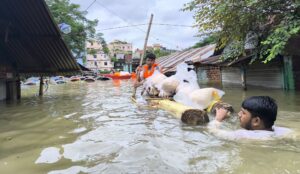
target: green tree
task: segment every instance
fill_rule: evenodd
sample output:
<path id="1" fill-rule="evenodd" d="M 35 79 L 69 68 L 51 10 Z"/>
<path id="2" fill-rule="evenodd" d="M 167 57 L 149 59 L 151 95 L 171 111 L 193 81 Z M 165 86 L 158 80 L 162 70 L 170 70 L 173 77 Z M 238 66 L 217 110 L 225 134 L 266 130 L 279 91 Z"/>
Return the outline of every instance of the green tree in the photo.
<path id="1" fill-rule="evenodd" d="M 112 57 L 111 60 L 113 62 L 117 62 L 118 61 L 116 57 Z"/>
<path id="2" fill-rule="evenodd" d="M 171 53 L 171 52 L 163 50 L 157 49 L 154 50 L 149 52 L 151 52 L 154 53 L 156 56 L 158 58 L 172 54 Z"/>
<path id="3" fill-rule="evenodd" d="M 211 35 L 207 37 L 206 37 L 200 41 L 195 44 L 192 48 L 199 48 L 207 45 L 212 44 L 217 42 L 217 37 L 215 35 Z"/>
<path id="4" fill-rule="evenodd" d="M 88 49 L 87 52 L 87 54 L 93 55 L 97 54 L 99 50 L 95 49 Z"/>
<path id="5" fill-rule="evenodd" d="M 103 33 L 97 33 L 95 39 L 96 37 L 96 40 L 100 42 L 102 46 L 103 52 L 108 55 L 109 55 L 109 49 L 105 40 L 103 36 Z"/>
<path id="6" fill-rule="evenodd" d="M 94 38 L 95 34 L 96 31 L 95 28 L 97 25 L 98 21 L 96 20 L 89 20 L 84 16 L 88 13 L 85 11 L 80 11 L 80 6 L 79 5 L 70 3 L 69 0 L 46 0 L 46 2 L 53 16 L 55 21 L 57 24 L 64 23 L 70 25 L 72 30 L 71 33 L 67 34 L 62 34 L 65 41 L 75 56 L 77 58 L 81 57 L 83 53 L 85 50 L 85 43 L 88 37 Z"/>
<path id="7" fill-rule="evenodd" d="M 248 33 L 257 33 L 257 42 L 256 49 L 257 57 L 261 58 L 266 63 L 274 58 L 279 54 L 285 54 L 284 51 L 289 39 L 300 33 L 300 0 L 216 0 L 193 0 L 192 2 L 185 4 L 184 10 L 190 10 L 195 12 L 195 19 L 200 33 L 206 35 L 214 33 L 218 39 L 218 48 L 228 48 L 222 58 L 229 59 L 235 58 L 245 52 L 244 47 Z"/>

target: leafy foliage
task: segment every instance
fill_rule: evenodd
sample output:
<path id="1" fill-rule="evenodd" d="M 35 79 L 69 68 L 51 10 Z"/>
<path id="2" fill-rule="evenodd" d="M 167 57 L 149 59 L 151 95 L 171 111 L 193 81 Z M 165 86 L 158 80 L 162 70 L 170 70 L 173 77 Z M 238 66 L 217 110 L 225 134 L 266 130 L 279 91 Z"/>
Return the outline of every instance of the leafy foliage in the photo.
<path id="1" fill-rule="evenodd" d="M 117 62 L 119 60 L 115 57 L 112 57 L 111 60 L 113 62 Z"/>
<path id="2" fill-rule="evenodd" d="M 46 2 L 57 24 L 64 23 L 70 25 L 72 30 L 71 33 L 67 34 L 63 34 L 63 37 L 65 41 L 75 56 L 77 58 L 81 57 L 85 49 L 85 41 L 86 41 L 88 37 L 94 37 L 96 30 L 95 32 L 95 28 L 97 25 L 98 21 L 96 20 L 89 20 L 84 16 L 88 13 L 85 11 L 80 11 L 79 9 L 80 5 L 70 3 L 69 0 L 46 0 Z"/>
<path id="3" fill-rule="evenodd" d="M 108 55 L 109 53 L 109 49 L 105 40 L 102 33 L 97 33 L 96 36 L 96 40 L 97 40 L 101 43 L 102 47 L 104 53 Z"/>
<path id="4" fill-rule="evenodd" d="M 192 48 L 199 48 L 207 45 L 212 44 L 217 42 L 217 37 L 214 35 L 209 35 L 211 36 L 206 37 L 202 40 L 196 43 Z"/>
<path id="5" fill-rule="evenodd" d="M 232 59 L 239 55 L 243 54 L 245 50 L 244 47 L 247 34 L 251 32 L 258 34 L 258 40 L 259 42 L 256 48 L 256 52 L 260 54 L 260 58 L 267 62 L 273 59 L 279 54 L 284 54 L 284 50 L 287 43 L 290 38 L 299 33 L 300 19 L 300 1 L 298 0 L 218 0 L 194 0 L 184 5 L 184 10 L 195 11 L 195 18 L 199 31 L 203 35 L 209 35 L 213 33 L 217 36 L 219 42 L 218 44 L 218 48 L 223 48 L 229 45 L 239 43 L 241 46 L 230 46 L 233 53 L 228 52 L 223 58 L 228 59 Z"/>
<path id="6" fill-rule="evenodd" d="M 102 74 L 108 74 L 112 71 L 106 70 L 99 70 L 99 73 Z"/>
<path id="7" fill-rule="evenodd" d="M 223 59 L 230 58 L 238 58 L 238 56 L 240 56 L 243 51 L 244 47 L 244 45 L 243 41 L 235 41 L 233 42 L 232 42 L 226 46 L 223 52 L 223 54 L 221 58 Z"/>
<path id="8" fill-rule="evenodd" d="M 97 54 L 100 50 L 96 49 L 88 49 L 87 52 L 87 54 L 93 55 Z"/>
<path id="9" fill-rule="evenodd" d="M 261 42 L 262 46 L 261 54 L 261 58 L 265 58 L 264 62 L 266 63 L 267 62 L 273 59 L 276 55 L 280 54 L 284 54 L 284 50 L 287 43 L 290 38 L 295 35 L 299 33 L 300 29 L 300 21 L 299 19 L 293 20 L 295 19 L 288 19 L 281 21 L 281 22 L 264 41 Z M 290 17 L 285 17 L 288 18 Z"/>
<path id="10" fill-rule="evenodd" d="M 157 49 L 156 49 L 152 51 L 156 56 L 157 58 L 169 55 L 172 53 L 169 51 Z"/>

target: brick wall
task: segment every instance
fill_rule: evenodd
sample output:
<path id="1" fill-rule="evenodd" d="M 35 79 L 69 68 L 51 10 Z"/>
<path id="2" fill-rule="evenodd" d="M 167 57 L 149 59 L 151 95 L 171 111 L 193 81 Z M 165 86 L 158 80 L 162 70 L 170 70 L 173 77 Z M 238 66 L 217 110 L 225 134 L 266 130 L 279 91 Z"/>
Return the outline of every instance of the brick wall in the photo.
<path id="1" fill-rule="evenodd" d="M 220 67 L 214 66 L 208 66 L 207 68 L 206 66 L 206 71 L 208 72 L 206 72 L 208 80 L 211 81 L 216 82 L 220 82 L 221 80 L 221 74 Z"/>

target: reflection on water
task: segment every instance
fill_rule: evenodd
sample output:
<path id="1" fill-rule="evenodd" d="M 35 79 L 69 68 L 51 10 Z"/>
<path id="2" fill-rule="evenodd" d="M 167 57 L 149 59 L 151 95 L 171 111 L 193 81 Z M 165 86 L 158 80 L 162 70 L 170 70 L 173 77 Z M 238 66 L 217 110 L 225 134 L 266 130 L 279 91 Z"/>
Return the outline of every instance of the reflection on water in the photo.
<path id="1" fill-rule="evenodd" d="M 211 135 L 203 125 L 197 127 L 182 125 L 179 120 L 174 119 L 169 113 L 163 111 L 135 105 L 130 101 L 131 91 L 131 80 L 88 83 L 73 83 L 62 85 L 51 86 L 43 98 L 35 96 L 38 90 L 35 86 L 22 90 L 23 99 L 20 103 L 0 104 L 0 141 L 0 173 L 48 173 L 52 174 L 63 173 L 183 173 L 300 173 L 300 141 L 295 139 L 276 140 L 267 142 L 227 141 Z M 248 96 L 255 95 L 269 95 L 278 100 L 280 110 L 276 124 L 291 128 L 299 134 L 300 112 L 300 95 L 296 93 L 286 93 L 282 91 L 252 89 L 245 93 L 240 88 L 224 89 L 226 93 L 224 100 L 234 105 L 235 109 L 239 109 L 241 101 Z M 232 118 L 231 122 L 237 122 L 236 118 Z"/>

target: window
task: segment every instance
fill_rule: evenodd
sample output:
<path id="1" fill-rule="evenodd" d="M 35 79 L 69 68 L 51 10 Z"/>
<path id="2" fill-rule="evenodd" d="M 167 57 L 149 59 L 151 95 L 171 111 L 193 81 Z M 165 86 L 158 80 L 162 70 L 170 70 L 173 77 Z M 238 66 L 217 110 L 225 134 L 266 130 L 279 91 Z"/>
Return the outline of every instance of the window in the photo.
<path id="1" fill-rule="evenodd" d="M 94 58 L 97 58 L 97 55 L 93 55 Z"/>
<path id="2" fill-rule="evenodd" d="M 107 66 L 108 65 L 107 62 L 104 62 L 104 65 Z"/>
<path id="3" fill-rule="evenodd" d="M 97 62 L 94 62 L 94 65 L 97 66 Z"/>
<path id="4" fill-rule="evenodd" d="M 91 42 L 91 46 L 93 46 L 93 42 Z"/>

